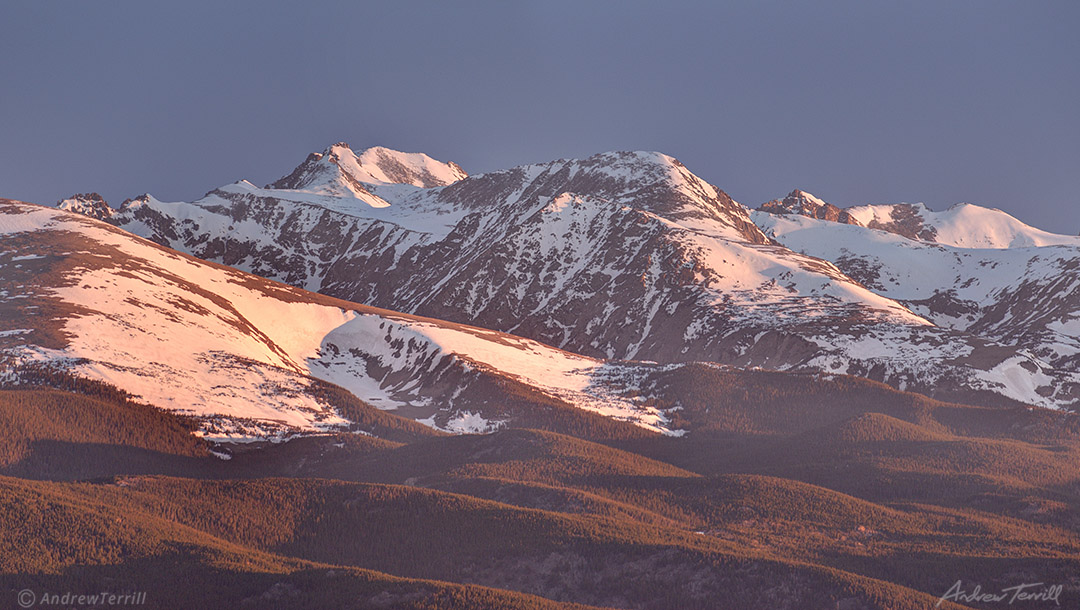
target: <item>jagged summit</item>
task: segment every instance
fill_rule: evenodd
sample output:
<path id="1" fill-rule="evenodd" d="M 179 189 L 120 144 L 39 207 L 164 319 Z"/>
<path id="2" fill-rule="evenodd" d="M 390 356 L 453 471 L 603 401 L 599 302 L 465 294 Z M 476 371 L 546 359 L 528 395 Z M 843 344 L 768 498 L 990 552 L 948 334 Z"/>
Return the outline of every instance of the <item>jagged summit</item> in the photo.
<path id="1" fill-rule="evenodd" d="M 102 196 L 95 192 L 93 193 L 80 193 L 59 201 L 56 203 L 56 207 L 66 211 L 78 213 L 96 219 L 103 220 L 111 217 L 116 211 L 109 206 Z"/>
<path id="2" fill-rule="evenodd" d="M 860 223 L 846 211 L 824 201 L 805 191 L 795 189 L 782 200 L 774 200 L 767 202 L 759 207 L 760 210 L 778 214 L 798 214 L 803 216 L 847 224 L 859 225 Z"/>
<path id="3" fill-rule="evenodd" d="M 148 193 L 143 194 L 133 198 L 125 199 L 121 204 L 118 210 L 114 212 L 118 214 L 131 211 L 140 207 L 145 206 L 153 202 L 157 201 L 153 196 Z"/>
<path id="4" fill-rule="evenodd" d="M 467 177 L 467 173 L 455 163 L 444 163 L 422 153 L 406 153 L 378 146 L 365 149 L 357 153 L 346 142 L 339 142 L 318 153 L 310 153 L 303 163 L 286 176 L 268 185 L 268 189 L 304 190 L 337 196 L 352 195 L 364 198 L 369 197 L 373 186 L 396 184 L 405 184 L 423 188 L 444 186 Z"/>

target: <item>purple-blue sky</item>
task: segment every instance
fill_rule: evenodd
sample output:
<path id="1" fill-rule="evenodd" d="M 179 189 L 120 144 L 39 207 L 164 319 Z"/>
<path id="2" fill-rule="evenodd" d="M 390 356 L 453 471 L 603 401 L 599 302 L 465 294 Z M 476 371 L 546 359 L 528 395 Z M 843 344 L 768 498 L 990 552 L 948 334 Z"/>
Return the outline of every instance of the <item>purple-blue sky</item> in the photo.
<path id="1" fill-rule="evenodd" d="M 1042 229 L 1075 234 L 1080 228 L 1080 3 L 1074 1 L 792 2 L 460 2 L 186 2 L 15 0 L 0 5 L 0 196 L 49 204 L 74 192 L 99 191 L 113 204 L 147 191 L 164 200 L 190 199 L 242 177 L 263 184 L 287 173 L 310 152 L 344 139 L 357 149 L 376 144 L 456 161 L 471 173 L 616 149 L 659 149 L 751 207 L 800 187 L 839 205 L 922 200 L 935 210 L 963 201 L 1001 208 Z"/>

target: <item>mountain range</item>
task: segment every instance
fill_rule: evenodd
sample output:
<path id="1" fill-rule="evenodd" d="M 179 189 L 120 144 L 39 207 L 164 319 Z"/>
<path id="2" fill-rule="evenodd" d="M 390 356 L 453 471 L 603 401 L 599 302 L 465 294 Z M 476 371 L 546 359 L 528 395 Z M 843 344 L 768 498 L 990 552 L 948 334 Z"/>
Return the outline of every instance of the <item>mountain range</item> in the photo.
<path id="1" fill-rule="evenodd" d="M 165 202 L 146 194 L 112 207 L 97 193 L 78 194 L 51 207 L 0 199 L 0 428 L 5 429 L 0 482 L 8 490 L 4 532 L 24 532 L 0 557 L 14 567 L 0 576 L 15 592 L 28 577 L 45 588 L 111 579 L 145 587 L 167 564 L 182 568 L 161 586 L 182 590 L 184 576 L 209 581 L 240 573 L 239 585 L 200 594 L 205 607 L 320 607 L 357 599 L 358 607 L 621 607 L 929 608 L 959 578 L 1001 588 L 1024 580 L 1064 583 L 1066 602 L 1077 598 L 1080 428 L 1073 412 L 1080 398 L 1080 238 L 1037 230 L 998 210 L 963 204 L 936 213 L 917 203 L 837 207 L 800 189 L 750 210 L 667 154 L 618 151 L 474 175 L 425 155 L 337 143 L 263 188 L 241 179 L 191 202 Z M 29 562 L 22 549 L 40 543 L 54 550 L 72 527 L 87 545 Z M 22 512 L 35 516 L 37 530 L 16 530 Z"/>
<path id="2" fill-rule="evenodd" d="M 858 375 L 947 400 L 1007 402 L 1066 409 L 1080 400 L 1074 325 L 1080 305 L 1071 289 L 1080 238 L 1050 234 L 1027 226 L 999 211 L 965 204 L 937 214 L 919 205 L 861 206 L 842 211 L 801 190 L 751 212 L 668 156 L 657 153 L 607 153 L 581 160 L 562 160 L 469 177 L 457 165 L 379 148 L 356 153 L 342 143 L 314 154 L 284 178 L 262 188 L 243 181 L 216 189 L 193 203 L 165 203 L 144 194 L 113 211 L 82 197 L 61 202 L 61 207 L 85 212 L 167 247 L 325 295 L 399 311 L 511 333 L 592 358 L 664 362 L 710 361 L 732 366 Z"/>

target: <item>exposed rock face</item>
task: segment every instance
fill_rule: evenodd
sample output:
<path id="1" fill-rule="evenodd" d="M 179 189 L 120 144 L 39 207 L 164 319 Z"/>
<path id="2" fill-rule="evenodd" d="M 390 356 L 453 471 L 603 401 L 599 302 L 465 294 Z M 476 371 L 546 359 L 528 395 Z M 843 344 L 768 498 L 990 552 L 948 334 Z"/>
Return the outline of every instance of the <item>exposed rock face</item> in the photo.
<path id="1" fill-rule="evenodd" d="M 97 219 L 102 220 L 110 218 L 115 212 L 98 193 L 85 193 L 81 194 L 76 194 L 66 199 L 57 202 L 56 207 L 64 210 L 81 214 Z"/>
<path id="2" fill-rule="evenodd" d="M 1018 353 L 1036 357 L 1038 370 L 1054 370 L 1070 376 L 1080 370 L 1080 325 L 1080 298 L 1075 287 L 1080 285 L 1080 247 L 1063 244 L 1016 248 L 967 248 L 950 246 L 859 227 L 847 227 L 802 217 L 775 215 L 757 211 L 753 218 L 769 236 L 795 250 L 834 262 L 837 267 L 877 293 L 896 300 L 940 327 L 963 332 L 1000 346 L 1010 346 Z M 1040 384 L 1030 390 L 1026 400 L 1038 403 L 1041 396 L 1056 396 L 1059 403 L 1071 404 L 1077 399 L 1069 384 Z M 966 241 L 983 244 L 993 240 L 970 234 Z M 997 366 L 1001 361 L 993 357 L 978 366 Z M 998 244 L 1019 239 L 1010 233 Z M 1043 239 L 1038 234 L 1024 239 Z M 951 239 L 959 242 L 954 231 Z"/>
<path id="3" fill-rule="evenodd" d="M 926 206 L 907 204 L 896 204 L 891 207 L 889 219 L 884 221 L 875 218 L 866 224 L 868 228 L 883 230 L 890 232 L 912 239 L 916 239 L 924 241 L 936 241 L 937 231 L 933 226 L 927 226 L 924 221 L 923 213 Z"/>
<path id="4" fill-rule="evenodd" d="M 759 210 L 777 214 L 797 214 L 813 218 L 848 224 L 859 225 L 858 221 L 847 212 L 806 192 L 796 189 L 787 195 L 784 199 L 770 201 L 760 206 Z"/>
<path id="5" fill-rule="evenodd" d="M 396 171 L 380 155 L 403 160 L 402 152 L 355 153 L 340 144 L 310 157 L 292 173 L 264 189 L 243 181 L 223 187 L 190 204 L 164 204 L 148 197 L 132 202 L 109 222 L 167 246 L 269 278 L 356 302 L 509 332 L 592 357 L 666 362 L 700 360 L 743 366 L 859 374 L 903 388 L 955 399 L 986 394 L 1052 406 L 1071 404 L 1077 371 L 1048 365 L 1003 333 L 980 337 L 967 326 L 943 324 L 944 309 L 975 317 L 967 296 L 895 295 L 887 290 L 893 278 L 860 254 L 818 252 L 810 245 L 795 244 L 773 227 L 764 233 L 744 207 L 670 157 L 658 153 L 618 152 L 515 168 L 459 179 L 451 164 L 425 165 L 431 175 L 444 177 L 448 185 L 428 187 L 416 172 Z M 779 204 L 790 213 L 763 217 L 829 225 L 839 230 L 885 235 L 859 226 L 859 214 L 845 216 L 813 196 L 798 190 Z M 920 236 L 919 209 L 891 206 L 887 218 L 893 229 Z M 1014 393 L 1016 376 L 1029 380 L 1033 392 Z M 884 225 L 884 209 L 861 213 Z M 935 278 L 948 291 L 954 278 Z"/>

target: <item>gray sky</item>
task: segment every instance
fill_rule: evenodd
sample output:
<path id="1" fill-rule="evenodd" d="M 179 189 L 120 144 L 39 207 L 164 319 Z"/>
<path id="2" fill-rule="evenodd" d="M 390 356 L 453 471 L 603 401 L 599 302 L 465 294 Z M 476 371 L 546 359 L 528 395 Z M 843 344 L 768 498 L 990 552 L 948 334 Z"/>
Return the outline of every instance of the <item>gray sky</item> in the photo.
<path id="1" fill-rule="evenodd" d="M 343 139 L 357 149 L 376 144 L 456 161 L 471 173 L 616 149 L 657 149 L 680 158 L 690 169 L 751 207 L 800 187 L 838 205 L 921 200 L 935 210 L 963 201 L 1006 210 L 1030 224 L 1065 234 L 1080 231 L 1080 3 L 1047 1 L 819 2 L 461 2 L 197 2 L 6 0 L 0 8 L 0 196 L 50 204 L 75 192 L 98 191 L 114 204 L 147 191 L 164 200 L 193 199 L 216 187 L 244 177 L 262 185 L 287 173 L 309 153 Z"/>

